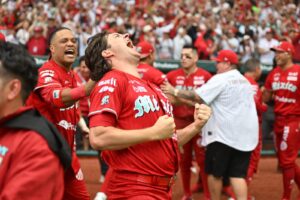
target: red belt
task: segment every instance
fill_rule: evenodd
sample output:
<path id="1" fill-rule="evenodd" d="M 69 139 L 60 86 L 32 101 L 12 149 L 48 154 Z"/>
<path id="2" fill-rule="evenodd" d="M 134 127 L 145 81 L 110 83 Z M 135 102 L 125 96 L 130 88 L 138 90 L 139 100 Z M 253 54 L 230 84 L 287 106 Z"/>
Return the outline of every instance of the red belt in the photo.
<path id="1" fill-rule="evenodd" d="M 117 174 L 115 174 L 116 176 L 120 175 L 121 177 L 125 179 L 134 181 L 142 183 L 150 184 L 152 185 L 161 186 L 169 188 L 174 184 L 176 179 L 176 175 L 172 176 L 173 177 L 168 176 L 162 177 L 164 176 L 146 175 L 141 174 L 126 172 L 114 172 Z"/>

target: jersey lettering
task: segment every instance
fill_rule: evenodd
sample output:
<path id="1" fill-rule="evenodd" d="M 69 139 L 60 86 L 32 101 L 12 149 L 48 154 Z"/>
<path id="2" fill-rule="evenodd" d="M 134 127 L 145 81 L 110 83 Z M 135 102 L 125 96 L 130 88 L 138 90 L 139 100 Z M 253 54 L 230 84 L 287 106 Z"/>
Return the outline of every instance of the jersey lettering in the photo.
<path id="1" fill-rule="evenodd" d="M 140 117 L 144 115 L 144 113 L 149 113 L 150 111 L 152 112 L 159 111 L 160 108 L 159 107 L 158 102 L 153 95 L 152 98 L 148 95 L 144 95 L 146 96 L 138 96 L 138 97 L 135 101 L 135 105 L 134 110 L 138 111 L 137 112 L 135 115 L 135 119 L 136 118 Z"/>
<path id="2" fill-rule="evenodd" d="M 288 91 L 295 92 L 297 90 L 297 86 L 296 86 L 289 82 L 285 83 L 286 82 L 273 82 L 272 84 L 272 88 L 274 91 L 282 89 L 283 90 L 290 90 Z"/>

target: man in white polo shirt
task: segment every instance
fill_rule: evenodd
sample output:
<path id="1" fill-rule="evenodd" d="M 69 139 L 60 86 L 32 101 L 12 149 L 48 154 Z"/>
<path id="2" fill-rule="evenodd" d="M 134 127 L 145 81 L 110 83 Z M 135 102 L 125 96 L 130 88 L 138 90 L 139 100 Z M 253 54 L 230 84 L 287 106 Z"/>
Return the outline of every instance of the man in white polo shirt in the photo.
<path id="1" fill-rule="evenodd" d="M 215 60 L 217 61 L 217 74 L 211 78 L 208 82 L 195 91 L 176 90 L 168 92 L 178 97 L 185 98 L 198 102 L 204 102 L 212 107 L 212 115 L 202 130 L 203 137 L 202 144 L 207 147 L 206 152 L 205 169 L 208 174 L 208 183 L 212 200 L 221 200 L 222 181 L 223 177 L 229 177 L 237 200 L 247 200 L 247 185 L 245 180 L 249 163 L 251 153 L 258 143 L 258 121 L 254 99 L 254 94 L 251 85 L 237 69 L 238 59 L 237 54 L 230 50 L 221 50 Z"/>

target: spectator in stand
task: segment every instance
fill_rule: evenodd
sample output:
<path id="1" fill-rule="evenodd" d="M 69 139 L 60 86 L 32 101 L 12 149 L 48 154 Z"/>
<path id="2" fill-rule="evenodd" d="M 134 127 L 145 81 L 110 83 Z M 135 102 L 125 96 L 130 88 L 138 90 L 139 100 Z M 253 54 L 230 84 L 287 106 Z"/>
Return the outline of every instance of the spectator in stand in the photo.
<path id="1" fill-rule="evenodd" d="M 178 30 L 176 37 L 173 39 L 174 47 L 174 53 L 173 58 L 176 60 L 180 60 L 181 56 L 181 52 L 183 47 L 186 45 L 192 45 L 192 40 L 190 36 L 188 34 L 187 36 L 186 29 L 184 27 L 180 27 Z"/>
<path id="2" fill-rule="evenodd" d="M 0 32 L 0 41 L 4 41 L 5 43 L 6 40 L 5 35 Z"/>
<path id="3" fill-rule="evenodd" d="M 38 56 L 42 56 L 46 54 L 47 46 L 47 39 L 44 37 L 43 32 L 43 28 L 40 26 L 35 26 L 33 30 L 33 34 L 29 39 L 26 45 L 27 47 L 28 52 L 32 55 Z"/>
<path id="4" fill-rule="evenodd" d="M 279 44 L 278 40 L 274 38 L 274 34 L 272 29 L 270 29 L 266 32 L 266 36 L 260 40 L 259 41 L 258 46 L 258 50 L 260 57 L 260 61 L 261 65 L 272 66 L 273 64 L 273 60 L 275 56 L 275 53 L 272 51 L 270 49 L 278 45 Z"/>
<path id="5" fill-rule="evenodd" d="M 16 37 L 19 43 L 20 44 L 25 47 L 29 39 L 30 35 L 29 30 L 30 24 L 28 20 L 25 20 L 19 24 L 20 28 L 18 30 L 16 34 Z"/>
<path id="6" fill-rule="evenodd" d="M 162 72 L 155 68 L 153 66 L 155 59 L 155 50 L 153 46 L 148 42 L 147 41 L 143 41 L 143 42 L 138 43 L 136 47 L 137 50 L 140 54 L 140 61 L 138 67 L 138 74 L 139 72 L 141 78 L 147 81 L 149 81 L 153 83 L 158 86 L 160 86 L 165 80 L 166 82 L 166 76 Z"/>
<path id="7" fill-rule="evenodd" d="M 220 47 L 221 50 L 226 50 L 224 49 L 235 51 L 233 52 L 238 52 L 239 45 L 239 41 L 238 40 L 235 36 L 235 30 L 232 28 L 228 29 L 230 30 L 225 30 L 225 33 L 221 36 Z"/>
<path id="8" fill-rule="evenodd" d="M 295 181 L 299 189 L 300 185 L 300 167 L 297 165 L 296 160 L 298 156 L 300 144 L 299 135 L 300 111 L 300 94 L 299 90 L 300 76 L 300 66 L 293 63 L 292 56 L 295 52 L 293 45 L 290 43 L 285 41 L 271 49 L 276 52 L 275 60 L 276 58 L 277 67 L 272 70 L 268 75 L 265 84 L 265 89 L 263 95 L 264 102 L 274 99 L 275 105 L 274 103 L 275 122 L 274 126 L 275 138 L 275 144 L 278 151 L 277 154 L 283 177 L 283 194 L 281 198 L 283 200 L 290 200 L 291 197 L 292 185 Z"/>
<path id="9" fill-rule="evenodd" d="M 238 49 L 238 52 L 240 56 L 241 63 L 243 64 L 248 60 L 254 57 L 255 55 L 255 45 L 252 39 L 249 35 L 244 35 L 242 40 Z"/>
<path id="10" fill-rule="evenodd" d="M 167 59 L 171 60 L 173 57 L 174 44 L 172 38 L 171 40 L 169 31 L 164 31 L 163 34 L 163 36 L 158 39 L 157 49 L 158 53 L 158 58 L 161 59 Z"/>
<path id="11" fill-rule="evenodd" d="M 300 31 L 297 29 L 293 28 L 290 32 L 292 43 L 295 49 L 295 53 L 293 55 L 293 61 L 300 64 Z"/>

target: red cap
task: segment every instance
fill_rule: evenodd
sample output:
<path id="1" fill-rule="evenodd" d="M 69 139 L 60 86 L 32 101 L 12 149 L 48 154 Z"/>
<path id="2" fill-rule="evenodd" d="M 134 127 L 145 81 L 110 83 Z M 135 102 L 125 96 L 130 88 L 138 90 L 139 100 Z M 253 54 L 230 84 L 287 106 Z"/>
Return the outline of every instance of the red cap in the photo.
<path id="1" fill-rule="evenodd" d="M 5 42 L 6 41 L 5 36 L 5 35 L 0 32 L 0 41 L 4 41 Z"/>
<path id="2" fill-rule="evenodd" d="M 238 64 L 238 57 L 236 53 L 231 50 L 223 50 L 219 51 L 219 52 L 217 57 L 212 60 L 214 60 L 218 62 L 229 62 L 231 64 Z"/>
<path id="3" fill-rule="evenodd" d="M 40 32 L 44 29 L 40 26 L 35 26 L 34 29 L 35 32 Z"/>
<path id="4" fill-rule="evenodd" d="M 141 54 L 141 58 L 144 58 L 148 56 L 153 52 L 154 52 L 154 48 L 149 42 L 143 41 L 139 43 L 136 46 L 136 50 Z"/>
<path id="5" fill-rule="evenodd" d="M 286 41 L 283 41 L 276 47 L 271 48 L 272 51 L 278 51 L 287 52 L 292 54 L 296 53 L 295 52 L 294 46 L 290 43 Z"/>

